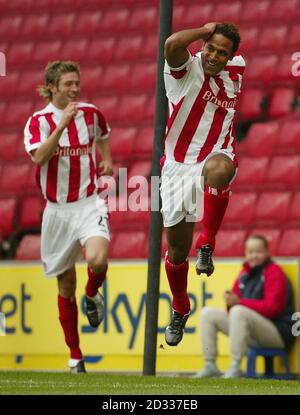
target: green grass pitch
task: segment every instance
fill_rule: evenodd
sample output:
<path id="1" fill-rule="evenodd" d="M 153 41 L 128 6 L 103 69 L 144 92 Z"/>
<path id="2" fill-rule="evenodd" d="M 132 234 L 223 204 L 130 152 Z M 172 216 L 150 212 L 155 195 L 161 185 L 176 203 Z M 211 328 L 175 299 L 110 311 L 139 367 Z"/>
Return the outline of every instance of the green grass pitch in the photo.
<path id="1" fill-rule="evenodd" d="M 255 395 L 300 395 L 300 381 L 270 380 L 261 380 L 241 379 L 237 380 L 215 379 L 196 379 L 185 377 L 146 377 L 134 375 L 97 373 L 89 373 L 86 375 L 72 375 L 68 373 L 40 372 L 14 371 L 0 371 L 0 395 L 7 394 L 25 395 L 28 394 L 81 394 L 104 395 L 123 394 L 133 395 L 154 394 L 179 395 L 183 394 L 192 395 L 242 395 L 246 394 Z"/>

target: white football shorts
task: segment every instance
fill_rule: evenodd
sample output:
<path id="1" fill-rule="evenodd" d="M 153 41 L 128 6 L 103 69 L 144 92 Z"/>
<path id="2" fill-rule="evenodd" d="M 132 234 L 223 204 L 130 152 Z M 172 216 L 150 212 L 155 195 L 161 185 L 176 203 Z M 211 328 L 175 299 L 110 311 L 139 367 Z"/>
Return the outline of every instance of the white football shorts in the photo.
<path id="1" fill-rule="evenodd" d="M 41 235 L 41 257 L 46 277 L 56 276 L 61 274 L 72 267 L 78 260 L 82 259 L 82 248 L 90 237 L 98 236 L 110 240 L 108 221 L 108 212 L 107 207 L 103 200 L 94 195 L 87 198 L 71 203 L 60 205 L 55 203 L 47 202 L 43 215 Z"/>
<path id="2" fill-rule="evenodd" d="M 162 202 L 162 207 L 161 212 L 163 217 L 164 227 L 171 227 L 181 222 L 184 218 L 188 222 L 197 222 L 202 220 L 204 207 L 204 179 L 202 175 L 203 168 L 206 161 L 213 156 L 217 154 L 226 154 L 232 161 L 235 155 L 225 150 L 221 150 L 209 154 L 201 163 L 191 164 L 182 163 L 172 160 L 166 160 L 163 166 L 161 174 L 161 183 L 160 190 Z M 237 168 L 235 174 L 231 182 L 232 183 L 237 173 Z"/>

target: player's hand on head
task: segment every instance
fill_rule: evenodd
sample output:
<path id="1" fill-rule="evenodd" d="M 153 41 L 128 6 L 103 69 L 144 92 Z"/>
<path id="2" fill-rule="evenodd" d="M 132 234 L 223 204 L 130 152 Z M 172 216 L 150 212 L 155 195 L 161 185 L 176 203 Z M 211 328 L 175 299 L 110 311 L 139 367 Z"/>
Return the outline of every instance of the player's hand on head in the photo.
<path id="1" fill-rule="evenodd" d="M 109 161 L 104 160 L 99 163 L 99 175 L 102 176 L 109 175 L 107 176 L 112 176 L 114 173 L 113 166 L 111 162 Z"/>
<path id="2" fill-rule="evenodd" d="M 216 27 L 218 23 L 216 22 L 212 22 L 205 24 L 203 27 L 207 29 L 207 34 L 205 38 L 205 40 L 209 39 L 213 34 L 216 29 Z"/>

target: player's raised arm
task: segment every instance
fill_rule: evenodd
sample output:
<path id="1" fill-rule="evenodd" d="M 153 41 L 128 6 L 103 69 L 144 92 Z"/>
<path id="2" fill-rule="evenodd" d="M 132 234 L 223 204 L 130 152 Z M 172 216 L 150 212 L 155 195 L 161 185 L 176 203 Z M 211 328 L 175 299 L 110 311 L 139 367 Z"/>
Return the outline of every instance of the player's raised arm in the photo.
<path id="1" fill-rule="evenodd" d="M 35 163 L 41 166 L 48 162 L 52 157 L 55 152 L 60 138 L 64 130 L 68 125 L 72 117 L 76 115 L 78 111 L 75 103 L 71 101 L 67 106 L 64 111 L 63 117 L 55 129 L 46 141 L 39 146 L 36 150 L 32 151 L 32 156 Z"/>
<path id="2" fill-rule="evenodd" d="M 206 41 L 214 32 L 216 27 L 216 23 L 208 23 L 202 27 L 195 29 L 189 29 L 180 31 L 173 34 L 166 40 L 165 45 L 164 54 L 169 66 L 174 68 L 179 67 L 187 61 L 189 57 L 188 46 L 192 43 L 198 40 L 202 40 Z"/>

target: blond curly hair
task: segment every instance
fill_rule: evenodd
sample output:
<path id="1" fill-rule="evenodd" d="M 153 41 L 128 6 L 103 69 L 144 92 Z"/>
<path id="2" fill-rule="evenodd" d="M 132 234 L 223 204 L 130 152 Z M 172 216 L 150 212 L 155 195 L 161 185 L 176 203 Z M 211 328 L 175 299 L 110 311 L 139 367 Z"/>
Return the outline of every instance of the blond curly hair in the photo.
<path id="1" fill-rule="evenodd" d="M 46 67 L 44 71 L 44 76 L 45 84 L 38 87 L 37 90 L 40 96 L 41 96 L 48 102 L 52 101 L 53 95 L 52 97 L 51 86 L 58 86 L 62 74 L 66 73 L 75 72 L 80 76 L 80 67 L 78 63 L 73 61 L 62 61 L 56 60 L 58 61 L 49 62 Z"/>

